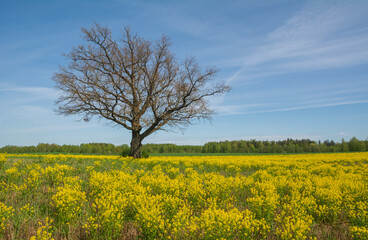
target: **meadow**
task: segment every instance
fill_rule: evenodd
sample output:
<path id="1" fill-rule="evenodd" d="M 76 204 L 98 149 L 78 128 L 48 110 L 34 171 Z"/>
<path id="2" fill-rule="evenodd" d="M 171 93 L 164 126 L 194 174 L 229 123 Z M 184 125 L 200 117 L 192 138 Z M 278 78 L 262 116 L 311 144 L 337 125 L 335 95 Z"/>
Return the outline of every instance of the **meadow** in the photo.
<path id="1" fill-rule="evenodd" d="M 116 156 L 0 154 L 0 239 L 7 239 L 205 239 L 368 239 L 368 152 L 356 153 L 234 156 L 161 156 L 140 159 L 125 158 Z"/>

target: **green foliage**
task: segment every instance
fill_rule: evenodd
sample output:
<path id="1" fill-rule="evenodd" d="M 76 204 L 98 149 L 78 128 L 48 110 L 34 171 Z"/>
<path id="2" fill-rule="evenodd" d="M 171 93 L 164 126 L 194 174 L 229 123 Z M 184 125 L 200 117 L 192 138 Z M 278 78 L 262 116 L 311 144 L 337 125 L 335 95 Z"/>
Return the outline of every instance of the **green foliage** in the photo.
<path id="1" fill-rule="evenodd" d="M 143 150 L 141 154 L 141 157 L 144 158 L 148 158 L 149 157 L 149 153 L 147 151 Z"/>
<path id="2" fill-rule="evenodd" d="M 123 157 L 127 157 L 130 156 L 130 148 L 126 146 L 125 145 L 122 149 L 122 151 L 120 155 Z"/>
<path id="3" fill-rule="evenodd" d="M 260 153 L 288 153 L 341 152 L 359 152 L 368 150 L 368 140 L 359 140 L 354 136 L 350 141 L 346 142 L 343 138 L 340 144 L 332 140 L 318 141 L 314 141 L 307 139 L 298 140 L 290 139 L 279 141 L 268 141 L 246 140 L 230 141 L 210 142 L 206 143 L 202 146 L 198 145 L 153 144 L 144 144 L 142 147 L 142 157 L 146 157 L 153 154 L 183 154 L 198 155 L 202 153 L 208 154 L 211 153 L 219 153 L 223 154 L 230 153 L 235 154 Z M 120 155 L 125 157 L 130 155 L 130 149 L 128 145 L 116 145 L 104 143 L 92 143 L 76 145 L 62 145 L 41 143 L 36 146 L 25 146 L 21 147 L 15 146 L 5 146 L 0 149 L 0 153 L 61 153 L 84 154 L 93 154 Z"/>
<path id="4" fill-rule="evenodd" d="M 126 146 L 123 146 L 122 151 L 120 154 L 120 156 L 125 157 L 129 157 L 131 152 L 130 148 Z M 145 150 L 142 150 L 141 155 L 142 158 L 147 158 L 149 157 L 149 153 Z"/>

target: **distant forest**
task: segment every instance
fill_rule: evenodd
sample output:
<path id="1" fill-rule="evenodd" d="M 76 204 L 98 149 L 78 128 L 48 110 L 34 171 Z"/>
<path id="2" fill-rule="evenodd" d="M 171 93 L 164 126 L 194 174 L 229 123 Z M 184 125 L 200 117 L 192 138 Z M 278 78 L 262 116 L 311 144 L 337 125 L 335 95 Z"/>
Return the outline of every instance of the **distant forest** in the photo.
<path id="1" fill-rule="evenodd" d="M 196 145 L 155 144 L 144 144 L 142 150 L 150 154 L 185 153 L 272 153 L 306 153 L 329 152 L 349 152 L 368 151 L 368 140 L 358 140 L 355 136 L 349 141 L 345 141 L 343 138 L 341 142 L 336 142 L 328 140 L 324 141 L 314 141 L 307 139 L 298 140 L 290 139 L 279 141 L 268 141 L 246 140 L 230 141 L 210 142 L 206 143 L 202 146 Z M 127 144 L 117 146 L 112 144 L 102 143 L 92 143 L 76 145 L 62 145 L 41 143 L 36 146 L 5 146 L 0 149 L 0 153 L 60 153 L 83 154 L 109 154 L 118 155 L 129 148 Z"/>

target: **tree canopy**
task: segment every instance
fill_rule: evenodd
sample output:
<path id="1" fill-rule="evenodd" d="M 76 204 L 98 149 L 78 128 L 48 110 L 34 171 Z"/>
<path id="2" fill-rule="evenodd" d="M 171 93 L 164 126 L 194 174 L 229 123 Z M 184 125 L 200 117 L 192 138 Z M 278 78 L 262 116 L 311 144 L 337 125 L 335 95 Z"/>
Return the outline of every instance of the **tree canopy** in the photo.
<path id="1" fill-rule="evenodd" d="M 124 28 L 122 40 L 114 40 L 110 28 L 96 24 L 90 29 L 82 28 L 82 35 L 87 44 L 73 48 L 67 56 L 70 65 L 60 67 L 58 72 L 53 75 L 56 86 L 62 93 L 57 102 L 59 113 L 65 115 L 77 114 L 86 120 L 94 116 L 108 120 L 131 131 L 132 135 L 131 145 L 131 155 L 136 158 L 141 157 L 142 140 L 155 131 L 175 127 L 183 128 L 193 123 L 194 119 L 209 119 L 214 112 L 209 106 L 208 97 L 224 93 L 231 89 L 226 84 L 213 81 L 217 70 L 213 67 L 202 68 L 193 57 L 189 57 L 181 63 L 170 50 L 171 43 L 168 37 L 163 35 L 160 40 L 153 43 L 132 33 L 129 28 Z"/>

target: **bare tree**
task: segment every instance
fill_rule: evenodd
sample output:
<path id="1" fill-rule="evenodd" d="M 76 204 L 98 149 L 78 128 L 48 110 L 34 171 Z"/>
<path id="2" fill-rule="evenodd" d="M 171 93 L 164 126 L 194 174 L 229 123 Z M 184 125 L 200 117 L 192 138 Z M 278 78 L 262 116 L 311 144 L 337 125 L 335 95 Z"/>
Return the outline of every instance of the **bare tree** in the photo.
<path id="1" fill-rule="evenodd" d="M 142 140 L 155 131 L 175 127 L 184 127 L 192 123 L 194 119 L 209 119 L 214 112 L 209 107 L 207 97 L 223 93 L 229 91 L 229 86 L 220 83 L 214 84 L 209 84 L 216 74 L 216 69 L 209 67 L 204 70 L 195 62 L 194 58 L 189 58 L 180 64 L 171 52 L 169 39 L 164 35 L 156 44 L 132 34 L 128 28 L 124 28 L 122 40 L 116 40 L 112 38 L 111 29 L 96 24 L 90 29 L 82 28 L 82 36 L 87 41 L 87 45 L 81 45 L 72 49 L 66 56 L 69 60 L 69 65 L 65 67 L 59 67 L 59 71 L 53 75 L 56 86 L 62 93 L 57 102 L 58 106 L 57 112 L 64 115 L 70 115 L 74 114 L 81 115 L 85 119 L 95 116 L 109 120 L 131 131 L 132 135 L 131 144 L 131 155 L 135 158 L 141 157 Z"/>

